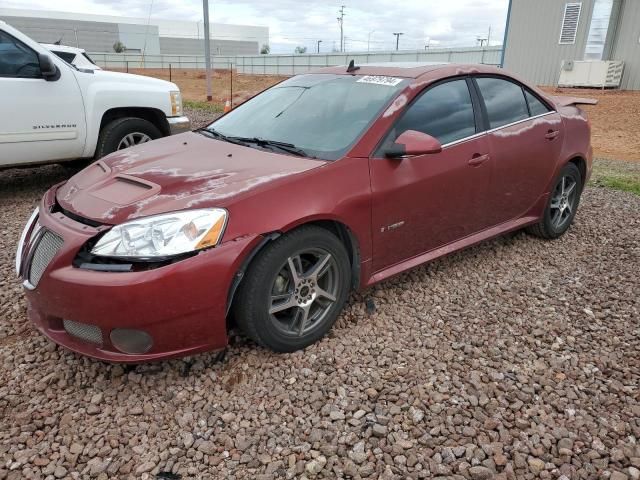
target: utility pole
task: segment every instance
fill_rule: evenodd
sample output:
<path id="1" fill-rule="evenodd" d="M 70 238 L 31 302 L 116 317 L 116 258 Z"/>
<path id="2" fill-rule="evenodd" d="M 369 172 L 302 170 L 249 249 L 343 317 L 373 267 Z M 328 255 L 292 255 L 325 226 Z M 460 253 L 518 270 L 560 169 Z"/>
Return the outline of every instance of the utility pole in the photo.
<path id="1" fill-rule="evenodd" d="M 206 77 L 206 83 L 207 101 L 212 101 L 211 69 L 210 42 L 210 36 L 209 9 L 208 0 L 203 0 L 204 26 L 205 55 Z"/>
<path id="2" fill-rule="evenodd" d="M 317 40 L 317 53 L 320 53 L 320 44 L 324 41 L 320 40 Z"/>
<path id="3" fill-rule="evenodd" d="M 399 49 L 399 40 L 400 36 L 404 34 L 403 32 L 397 32 L 399 33 L 394 33 L 392 34 L 396 36 L 396 51 L 400 50 Z"/>
<path id="4" fill-rule="evenodd" d="M 374 30 L 373 30 L 368 33 L 367 50 L 368 53 L 370 51 L 370 47 L 371 35 L 376 31 Z"/>
<path id="5" fill-rule="evenodd" d="M 487 39 L 487 46 L 490 46 L 491 36 L 491 31 L 492 29 L 491 24 L 489 27 Z"/>
<path id="6" fill-rule="evenodd" d="M 344 53 L 344 15 L 345 17 L 344 9 L 347 7 L 344 5 L 342 5 L 339 11 L 340 16 L 337 19 L 340 25 L 340 51 Z"/>

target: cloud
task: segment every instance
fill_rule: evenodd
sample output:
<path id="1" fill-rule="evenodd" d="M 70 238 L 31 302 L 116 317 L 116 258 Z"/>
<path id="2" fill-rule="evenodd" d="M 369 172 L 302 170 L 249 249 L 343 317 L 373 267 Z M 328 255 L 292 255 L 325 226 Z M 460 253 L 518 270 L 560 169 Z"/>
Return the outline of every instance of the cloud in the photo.
<path id="1" fill-rule="evenodd" d="M 423 49 L 429 38 L 434 46 L 451 47 L 476 45 L 478 36 L 486 37 L 491 26 L 492 32 L 492 44 L 502 43 L 508 0 L 457 0 L 453 1 L 427 0 L 339 0 L 335 3 L 303 2 L 296 0 L 216 0 L 211 2 L 211 20 L 214 22 L 269 26 L 272 53 L 292 52 L 296 45 L 307 46 L 310 51 L 315 51 L 317 39 L 322 41 L 321 51 L 328 51 L 339 46 L 340 31 L 337 19 L 340 3 L 346 4 L 344 26 L 347 50 L 389 50 L 395 49 L 395 38 L 392 32 L 404 32 L 399 45 L 405 49 Z M 68 0 L 54 8 L 60 10 L 108 15 L 120 15 L 125 11 L 127 16 L 146 18 L 149 14 L 151 0 Z M 203 17 L 201 0 L 185 0 L 178 2 L 167 0 L 154 0 L 151 18 L 199 21 Z M 52 9 L 50 0 L 3 0 L 3 6 L 7 7 L 45 10 Z"/>

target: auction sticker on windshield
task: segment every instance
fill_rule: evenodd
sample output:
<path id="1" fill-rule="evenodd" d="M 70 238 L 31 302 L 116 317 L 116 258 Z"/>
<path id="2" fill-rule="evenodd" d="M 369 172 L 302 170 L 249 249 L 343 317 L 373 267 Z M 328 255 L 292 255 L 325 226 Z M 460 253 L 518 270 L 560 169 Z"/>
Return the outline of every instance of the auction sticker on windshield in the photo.
<path id="1" fill-rule="evenodd" d="M 391 86 L 395 86 L 402 82 L 401 78 L 390 77 L 388 76 L 366 75 L 356 81 L 359 83 L 367 83 L 374 84 Z"/>

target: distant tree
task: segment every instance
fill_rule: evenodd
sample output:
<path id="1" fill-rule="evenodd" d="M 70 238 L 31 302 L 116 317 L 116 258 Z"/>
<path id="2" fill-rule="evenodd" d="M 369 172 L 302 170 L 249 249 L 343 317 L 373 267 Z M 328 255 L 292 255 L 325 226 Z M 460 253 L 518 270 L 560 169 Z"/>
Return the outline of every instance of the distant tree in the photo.
<path id="1" fill-rule="evenodd" d="M 125 52 L 126 48 L 126 46 L 121 42 L 119 41 L 113 44 L 113 50 L 117 53 L 121 53 Z"/>
<path id="2" fill-rule="evenodd" d="M 263 44 L 262 48 L 261 46 L 260 54 L 266 55 L 270 53 L 270 46 L 267 44 Z"/>
<path id="3" fill-rule="evenodd" d="M 297 54 L 303 54 L 307 52 L 307 47 L 305 46 L 297 46 L 295 49 L 294 53 Z"/>

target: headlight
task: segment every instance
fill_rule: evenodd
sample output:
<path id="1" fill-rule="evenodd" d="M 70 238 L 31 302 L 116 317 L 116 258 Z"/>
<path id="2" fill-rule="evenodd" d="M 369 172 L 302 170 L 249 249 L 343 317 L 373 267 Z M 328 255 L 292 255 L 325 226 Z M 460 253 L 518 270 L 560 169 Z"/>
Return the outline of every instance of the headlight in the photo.
<path id="1" fill-rule="evenodd" d="M 99 240 L 92 250 L 93 254 L 100 256 L 128 258 L 151 258 L 172 256 L 190 252 L 217 245 L 222 237 L 227 218 L 227 210 L 216 208 L 175 212 L 137 219 L 114 227 Z"/>
<path id="2" fill-rule="evenodd" d="M 170 99 L 172 111 L 172 116 L 179 116 L 183 114 L 183 107 L 182 102 L 181 95 L 180 91 L 170 91 Z"/>

